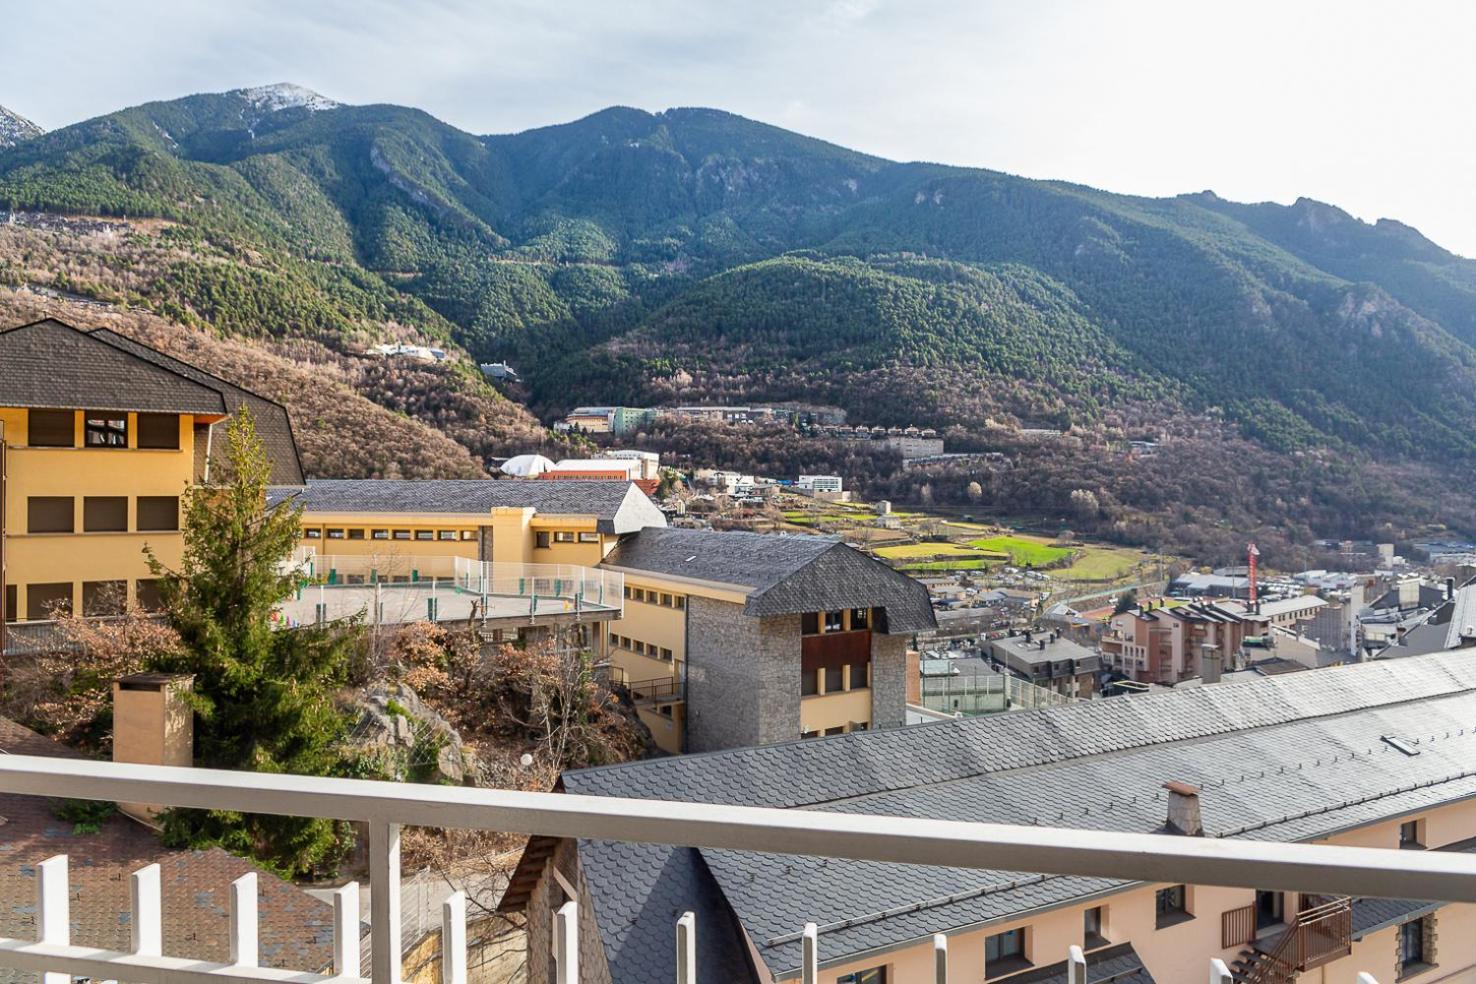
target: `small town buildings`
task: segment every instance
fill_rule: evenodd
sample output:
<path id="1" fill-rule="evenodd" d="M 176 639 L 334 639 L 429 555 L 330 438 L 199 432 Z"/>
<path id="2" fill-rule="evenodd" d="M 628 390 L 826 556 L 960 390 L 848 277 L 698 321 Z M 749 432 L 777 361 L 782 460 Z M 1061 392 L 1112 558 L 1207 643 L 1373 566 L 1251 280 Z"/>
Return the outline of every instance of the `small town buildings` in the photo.
<path id="1" fill-rule="evenodd" d="M 274 482 L 302 483 L 303 473 L 286 410 L 275 403 L 107 329 L 82 331 L 52 319 L 0 331 L 0 497 L 0 565 L 4 582 L 0 611 L 3 621 L 43 621 L 64 610 L 90 616 L 117 614 L 130 604 L 147 609 L 157 603 L 157 593 L 143 548 L 147 545 L 166 566 L 177 565 L 183 549 L 181 499 L 189 488 L 210 478 L 210 447 L 229 417 L 248 408 L 270 460 Z"/>
<path id="2" fill-rule="evenodd" d="M 482 373 L 490 380 L 496 383 L 506 383 L 519 381 L 519 376 L 515 369 L 505 362 L 497 362 L 495 363 L 481 363 L 479 367 Z"/>
<path id="3" fill-rule="evenodd" d="M 568 772 L 559 786 L 566 793 L 1029 825 L 1182 836 L 1415 850 L 1470 852 L 1476 842 L 1475 779 L 1468 768 L 1476 743 L 1469 722 L 1476 713 L 1476 656 L 1448 654 L 1279 674 L 1238 682 L 715 753 Z M 527 916 L 530 981 L 548 980 L 554 909 L 574 898 L 580 907 L 580 980 L 589 984 L 642 984 L 675 979 L 672 921 L 683 911 L 697 914 L 697 961 L 704 977 L 730 984 L 799 981 L 805 922 L 819 924 L 819 982 L 836 984 L 933 980 L 933 933 L 947 936 L 950 980 L 1029 984 L 1065 982 L 1068 947 L 1083 948 L 1091 981 L 1173 984 L 1202 980 L 1211 956 L 1232 964 L 1253 948 L 1305 954 L 1306 980 L 1349 983 L 1364 969 L 1381 981 L 1462 981 L 1476 974 L 1476 934 L 1468 933 L 1469 906 L 1156 881 L 1133 881 L 767 854 L 745 851 L 533 837 L 500 906 Z"/>
<path id="4" fill-rule="evenodd" d="M 1034 685 L 1071 698 L 1086 699 L 1096 695 L 1100 660 L 1097 652 L 1061 635 L 1059 631 L 1028 631 L 985 642 L 986 651 L 992 661 L 1014 675 Z"/>
<path id="5" fill-rule="evenodd" d="M 1269 620 L 1232 603 L 1198 601 L 1178 605 L 1167 603 L 1148 604 L 1128 612 L 1113 615 L 1099 645 L 1105 666 L 1138 683 L 1172 685 L 1192 677 L 1215 677 L 1218 673 L 1237 668 L 1243 660 L 1241 655 L 1247 639 L 1264 636 L 1270 628 Z"/>
<path id="6" fill-rule="evenodd" d="M 844 484 L 841 476 L 829 475 L 800 475 L 796 481 L 795 488 L 799 491 L 809 493 L 839 493 L 844 491 Z"/>
<path id="7" fill-rule="evenodd" d="M 915 581 L 833 538 L 661 528 L 652 526 L 623 538 L 600 566 L 624 576 L 625 605 L 622 617 L 608 626 L 604 653 L 619 681 L 628 687 L 646 724 L 662 750 L 696 752 L 901 725 L 905 719 L 905 653 L 914 634 L 936 628 L 926 589 Z"/>
<path id="8" fill-rule="evenodd" d="M 932 436 L 925 437 L 916 433 L 884 437 L 879 443 L 884 447 L 900 452 L 904 461 L 943 454 L 945 446 L 943 439 Z"/>

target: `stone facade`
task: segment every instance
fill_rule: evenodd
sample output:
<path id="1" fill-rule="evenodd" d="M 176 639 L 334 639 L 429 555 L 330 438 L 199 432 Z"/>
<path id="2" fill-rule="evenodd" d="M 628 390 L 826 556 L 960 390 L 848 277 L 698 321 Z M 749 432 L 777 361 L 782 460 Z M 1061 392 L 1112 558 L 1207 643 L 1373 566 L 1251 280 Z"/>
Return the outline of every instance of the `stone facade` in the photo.
<path id="1" fill-rule="evenodd" d="M 526 981 L 530 984 L 555 984 L 552 946 L 554 913 L 569 898 L 554 874 L 555 869 L 569 885 L 577 888 L 578 902 L 580 984 L 612 984 L 611 977 L 590 895 L 580 870 L 576 841 L 563 839 L 546 864 L 526 907 L 528 956 Z"/>
<path id="2" fill-rule="evenodd" d="M 686 650 L 688 683 L 686 751 L 699 752 L 767 743 L 796 738 L 800 736 L 800 677 L 801 635 L 799 614 L 758 619 L 744 614 L 742 605 L 689 595 Z"/>
<path id="3" fill-rule="evenodd" d="M 889 635 L 873 632 L 871 644 L 872 729 L 903 727 L 906 723 L 906 709 L 908 680 L 907 655 L 909 637 L 901 635 Z"/>

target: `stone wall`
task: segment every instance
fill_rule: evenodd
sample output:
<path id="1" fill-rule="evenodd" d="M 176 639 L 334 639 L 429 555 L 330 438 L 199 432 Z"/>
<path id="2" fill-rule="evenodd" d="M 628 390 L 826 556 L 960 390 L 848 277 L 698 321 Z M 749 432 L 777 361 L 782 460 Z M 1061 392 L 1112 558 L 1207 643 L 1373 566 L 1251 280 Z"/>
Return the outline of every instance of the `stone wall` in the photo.
<path id="1" fill-rule="evenodd" d="M 692 596 L 688 597 L 687 645 L 688 705 L 686 751 L 699 752 L 769 743 L 800 737 L 800 617 L 796 615 L 760 619 L 745 615 L 740 604 Z"/>
<path id="2" fill-rule="evenodd" d="M 590 893 L 580 871 L 576 843 L 565 838 L 548 861 L 526 907 L 528 952 L 527 977 L 528 984 L 553 984 L 552 942 L 554 912 L 566 901 L 565 894 L 552 872 L 556 867 L 566 882 L 577 889 L 578 899 L 580 984 L 613 984 L 605 956 L 600 928 L 596 921 Z"/>
<path id="3" fill-rule="evenodd" d="M 903 727 L 906 722 L 907 682 L 907 652 L 909 637 L 904 635 L 886 635 L 874 632 L 871 645 L 872 729 Z"/>

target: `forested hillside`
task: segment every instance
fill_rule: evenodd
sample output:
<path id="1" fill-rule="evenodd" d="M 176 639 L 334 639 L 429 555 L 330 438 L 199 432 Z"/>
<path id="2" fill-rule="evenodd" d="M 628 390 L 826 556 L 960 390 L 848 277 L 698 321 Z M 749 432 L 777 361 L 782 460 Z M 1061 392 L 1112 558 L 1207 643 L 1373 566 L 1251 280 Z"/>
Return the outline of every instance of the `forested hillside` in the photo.
<path id="1" fill-rule="evenodd" d="M 268 87 L 139 106 L 0 149 L 0 207 L 31 213 L 0 263 L 0 283 L 65 292 L 145 311 L 196 330 L 353 359 L 377 341 L 416 340 L 447 344 L 465 355 L 447 373 L 447 386 L 478 402 L 494 440 L 416 403 L 360 378 L 357 391 L 442 428 L 480 459 L 541 439 L 522 410 L 476 380 L 470 359 L 509 359 L 523 375 L 532 409 L 546 418 L 579 403 L 801 399 L 840 404 L 860 423 L 937 425 L 966 444 L 1020 426 L 1068 427 L 1091 447 L 1136 430 L 1169 433 L 1184 419 L 1220 441 L 1201 466 L 1224 470 L 1235 441 L 1271 456 L 1334 455 L 1351 466 L 1412 462 L 1466 488 L 1476 457 L 1476 263 L 1450 254 L 1396 221 L 1368 225 L 1323 204 L 1237 205 L 1205 193 L 1157 201 L 981 170 L 886 161 L 718 111 L 610 109 L 572 123 L 506 136 L 469 135 L 412 108 L 338 105 L 292 87 Z M 82 235 L 46 228 L 36 214 L 128 218 L 123 232 Z M 1135 492 L 1123 509 L 1163 510 L 1157 497 Z M 1280 496 L 1266 496 L 1249 513 L 1274 522 Z M 1379 510 L 1343 511 L 1350 534 Z"/>

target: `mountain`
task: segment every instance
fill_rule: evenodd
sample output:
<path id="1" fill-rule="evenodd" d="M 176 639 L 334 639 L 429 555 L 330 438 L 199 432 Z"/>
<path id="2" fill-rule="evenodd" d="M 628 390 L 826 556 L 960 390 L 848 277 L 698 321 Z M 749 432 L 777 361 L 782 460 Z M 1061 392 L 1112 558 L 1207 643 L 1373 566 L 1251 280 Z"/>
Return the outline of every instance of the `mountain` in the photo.
<path id="1" fill-rule="evenodd" d="M 1 105 L 0 107 L 0 149 L 11 147 L 23 141 L 39 135 L 44 132 L 38 125 Z"/>
<path id="2" fill-rule="evenodd" d="M 345 105 L 285 84 L 146 104 L 36 137 L 0 153 L 0 206 L 31 212 L 127 218 L 133 233 L 123 244 L 53 243 L 68 259 L 52 289 L 144 307 L 187 326 L 285 343 L 297 338 L 349 354 L 386 337 L 426 339 L 518 365 L 533 408 L 549 416 L 577 403 L 784 399 L 836 402 L 860 422 L 947 427 L 963 447 L 1021 427 L 1067 427 L 1082 447 L 1104 449 L 1125 436 L 1160 434 L 1201 443 L 1200 467 L 1234 470 L 1236 455 L 1367 465 L 1404 462 L 1466 484 L 1476 464 L 1476 266 L 1388 219 L 1369 226 L 1324 203 L 1237 204 L 1207 193 L 1152 200 L 979 169 L 887 161 L 713 109 L 609 109 L 571 123 L 500 136 L 467 134 L 413 108 Z M 1128 509 L 1166 510 L 1165 498 L 1116 468 L 1101 490 Z M 47 272 L 0 252 L 0 283 L 33 283 Z M 1359 494 L 1380 506 L 1347 517 L 1348 534 L 1397 512 L 1372 488 Z M 1298 498 L 1292 491 L 1247 508 L 1248 517 L 1284 521 Z"/>

